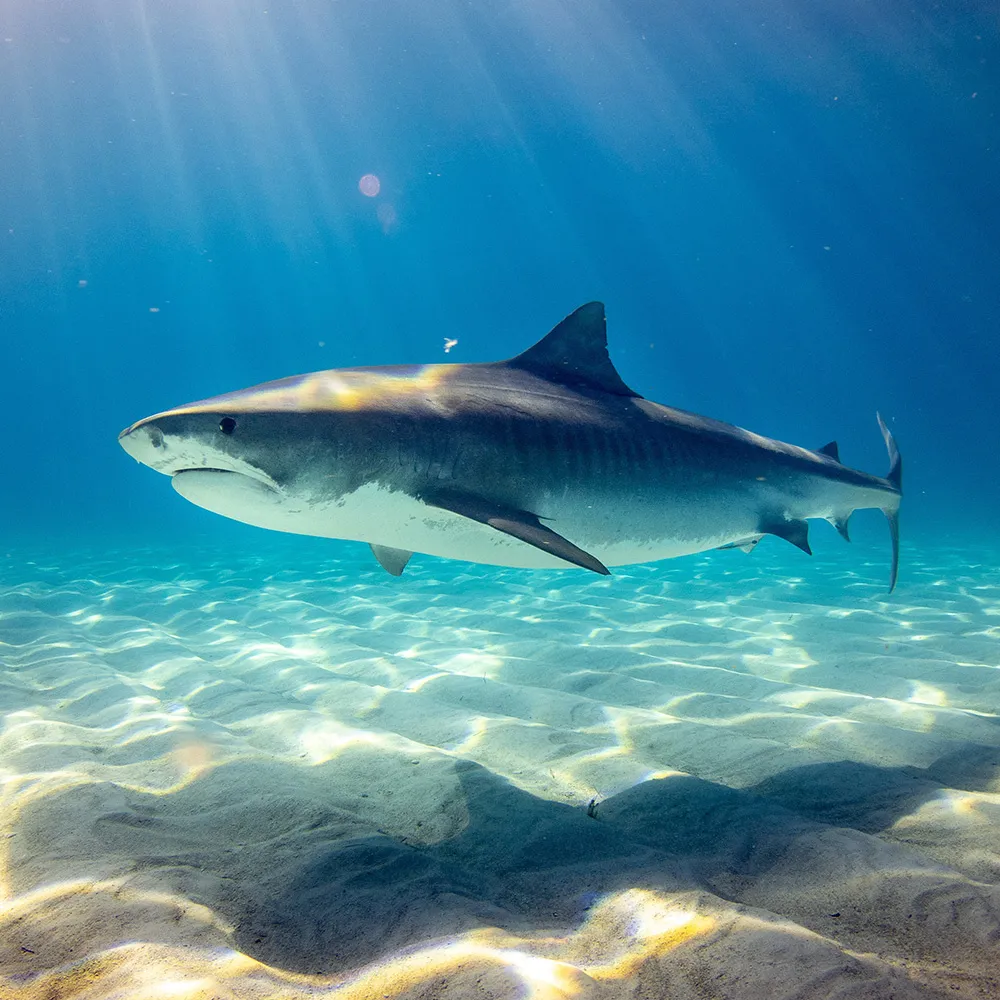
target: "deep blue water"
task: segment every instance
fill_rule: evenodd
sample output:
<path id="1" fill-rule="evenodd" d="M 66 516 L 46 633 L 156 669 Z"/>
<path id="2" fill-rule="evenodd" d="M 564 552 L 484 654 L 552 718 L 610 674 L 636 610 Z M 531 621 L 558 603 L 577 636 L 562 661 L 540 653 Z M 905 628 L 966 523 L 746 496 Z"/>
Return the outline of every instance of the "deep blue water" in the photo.
<path id="1" fill-rule="evenodd" d="M 998 103 L 1000 23 L 993 3 L 809 2 L 459 2 L 58 0 L 0 7 L 0 369 L 4 377 L 0 522 L 8 539 L 155 540 L 212 535 L 252 546 L 255 532 L 184 504 L 161 478 L 129 461 L 115 441 L 122 426 L 167 406 L 293 373 L 352 364 L 492 360 L 519 352 L 583 301 L 607 302 L 612 355 L 626 381 L 645 395 L 811 447 L 837 437 L 845 462 L 883 475 L 887 464 L 873 414 L 890 417 L 906 461 L 905 539 L 996 543 L 1000 520 L 997 428 L 1000 424 L 1000 231 Z M 380 194 L 366 198 L 357 184 L 369 172 L 380 178 Z"/>

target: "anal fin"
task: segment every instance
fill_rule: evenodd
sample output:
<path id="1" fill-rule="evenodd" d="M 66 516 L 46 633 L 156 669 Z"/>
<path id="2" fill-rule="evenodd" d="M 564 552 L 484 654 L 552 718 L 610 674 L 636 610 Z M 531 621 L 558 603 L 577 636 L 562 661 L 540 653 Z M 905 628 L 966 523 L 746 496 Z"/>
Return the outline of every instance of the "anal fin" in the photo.
<path id="1" fill-rule="evenodd" d="M 401 576 L 413 552 L 382 545 L 371 544 L 370 547 L 380 565 L 390 574 L 397 577 Z"/>
<path id="2" fill-rule="evenodd" d="M 848 528 L 848 523 L 850 514 L 843 516 L 832 516 L 827 519 L 836 529 L 843 539 L 848 542 L 851 541 Z"/>
<path id="3" fill-rule="evenodd" d="M 425 503 L 454 513 L 486 525 L 522 541 L 569 563 L 602 575 L 610 575 L 610 571 L 592 555 L 541 523 L 537 516 L 529 512 L 508 507 L 478 496 L 452 490 L 441 490 L 424 494 L 420 497 Z"/>

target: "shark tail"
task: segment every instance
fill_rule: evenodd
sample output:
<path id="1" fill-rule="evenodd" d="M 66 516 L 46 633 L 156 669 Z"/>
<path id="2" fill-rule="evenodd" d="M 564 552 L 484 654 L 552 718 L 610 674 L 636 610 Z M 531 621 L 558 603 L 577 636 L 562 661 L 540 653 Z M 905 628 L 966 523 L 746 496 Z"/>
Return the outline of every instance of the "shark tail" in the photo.
<path id="1" fill-rule="evenodd" d="M 893 436 L 880 414 L 876 413 L 881 432 L 885 441 L 890 461 L 890 468 L 885 478 L 890 485 L 898 492 L 894 503 L 881 508 L 888 521 L 892 546 L 892 560 L 889 591 L 891 593 L 896 585 L 898 573 L 899 553 L 899 497 L 902 492 L 902 465 L 900 453 Z"/>

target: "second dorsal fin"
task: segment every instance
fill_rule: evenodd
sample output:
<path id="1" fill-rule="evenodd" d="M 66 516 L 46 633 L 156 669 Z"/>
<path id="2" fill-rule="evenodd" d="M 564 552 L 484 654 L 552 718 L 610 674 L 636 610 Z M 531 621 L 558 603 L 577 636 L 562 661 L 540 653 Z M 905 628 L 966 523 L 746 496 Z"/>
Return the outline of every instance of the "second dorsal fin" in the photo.
<path id="1" fill-rule="evenodd" d="M 838 445 L 836 441 L 832 441 L 815 451 L 819 454 L 829 457 L 838 462 L 840 461 Z"/>
<path id="2" fill-rule="evenodd" d="M 567 317 L 543 338 L 524 352 L 509 360 L 506 364 L 533 373 L 550 381 L 576 388 L 587 388 L 623 396 L 639 396 L 624 383 L 610 359 L 607 347 L 605 307 L 602 302 L 591 302 L 579 308 Z"/>

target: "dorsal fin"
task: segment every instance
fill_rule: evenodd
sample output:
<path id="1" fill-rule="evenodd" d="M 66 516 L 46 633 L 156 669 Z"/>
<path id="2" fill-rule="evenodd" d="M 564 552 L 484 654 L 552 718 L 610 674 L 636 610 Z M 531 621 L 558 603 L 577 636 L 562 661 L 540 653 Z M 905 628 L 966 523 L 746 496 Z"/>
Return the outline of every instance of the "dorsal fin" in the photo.
<path id="1" fill-rule="evenodd" d="M 605 308 L 602 302 L 591 302 L 579 308 L 567 317 L 535 345 L 505 363 L 555 382 L 575 388 L 588 388 L 613 394 L 634 397 L 639 396 L 624 383 L 610 359 L 607 346 Z"/>
<path id="2" fill-rule="evenodd" d="M 839 450 L 838 445 L 836 441 L 832 441 L 817 450 L 817 453 L 827 456 L 840 463 Z"/>

